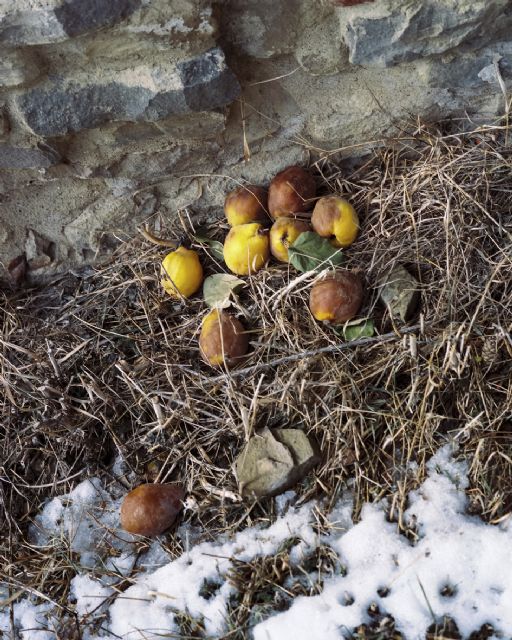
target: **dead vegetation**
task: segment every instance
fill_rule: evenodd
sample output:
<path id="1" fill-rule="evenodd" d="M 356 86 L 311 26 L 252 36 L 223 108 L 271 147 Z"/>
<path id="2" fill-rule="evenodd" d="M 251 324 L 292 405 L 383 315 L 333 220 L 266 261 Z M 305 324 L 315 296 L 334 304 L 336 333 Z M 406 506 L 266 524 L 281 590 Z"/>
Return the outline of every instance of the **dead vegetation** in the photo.
<path id="1" fill-rule="evenodd" d="M 323 496 L 326 513 L 350 481 L 355 495 L 354 518 L 364 502 L 389 497 L 389 518 L 412 540 L 415 534 L 402 520 L 408 492 L 423 480 L 426 461 L 445 439 L 456 440 L 471 463 L 471 510 L 493 524 L 509 516 L 512 510 L 512 283 L 511 272 L 512 196 L 512 159 L 507 125 L 499 125 L 457 134 L 419 125 L 414 134 L 373 152 L 350 172 L 324 157 L 312 165 L 323 193 L 337 191 L 352 201 L 362 220 L 362 234 L 346 254 L 346 267 L 360 270 L 366 282 L 366 298 L 361 315 L 374 318 L 379 335 L 346 344 L 331 330 L 313 321 L 306 300 L 312 277 L 305 279 L 286 266 L 273 264 L 249 279 L 233 310 L 250 329 L 251 357 L 241 370 L 216 373 L 200 360 L 197 343 L 200 321 L 207 309 L 199 295 L 184 303 L 164 299 L 159 284 L 158 265 L 166 250 L 139 237 L 121 244 L 108 264 L 60 277 L 42 288 L 5 289 L 1 295 L 0 373 L 2 413 L 0 429 L 0 582 L 9 585 L 10 601 L 28 593 L 54 601 L 65 619 L 73 614 L 66 593 L 76 566 L 70 554 L 34 549 L 27 537 L 28 524 L 47 498 L 66 492 L 87 477 L 99 475 L 107 484 L 118 480 L 129 488 L 125 477 L 115 478 L 111 463 L 120 455 L 139 481 L 183 481 L 198 507 L 185 515 L 211 539 L 256 523 L 267 524 L 276 516 L 272 498 L 252 505 L 238 501 L 233 460 L 250 435 L 260 427 L 297 427 L 316 439 L 322 452 L 322 464 L 297 488 L 300 502 Z M 378 301 L 377 281 L 397 263 L 405 265 L 421 282 L 421 310 L 407 326 L 395 325 Z M 244 634 L 264 585 L 273 584 L 273 598 L 289 573 L 284 556 L 264 560 L 257 566 L 237 565 L 231 578 L 256 587 L 234 606 L 234 633 Z M 189 216 L 183 223 L 163 219 L 166 238 L 194 237 Z M 390 628 L 389 636 L 360 627 L 354 638 L 396 637 L 394 621 L 377 622 Z M 203 261 L 209 274 L 223 269 L 205 247 Z M 201 623 L 182 621 L 186 637 L 201 637 Z M 209 234 L 222 241 L 227 228 L 218 222 L 210 225 Z M 169 533 L 168 542 L 175 554 L 182 551 Z"/>

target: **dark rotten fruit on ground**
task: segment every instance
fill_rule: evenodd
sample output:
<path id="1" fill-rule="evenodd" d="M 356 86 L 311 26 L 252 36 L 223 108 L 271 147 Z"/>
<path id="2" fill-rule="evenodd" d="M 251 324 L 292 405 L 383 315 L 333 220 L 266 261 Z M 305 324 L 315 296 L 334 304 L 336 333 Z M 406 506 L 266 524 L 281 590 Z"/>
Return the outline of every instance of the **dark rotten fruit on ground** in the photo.
<path id="1" fill-rule="evenodd" d="M 182 507 L 182 502 L 185 495 L 184 489 L 180 485 L 174 484 L 142 484 L 127 494 L 123 501 L 121 508 L 121 527 L 131 533 L 146 536 L 155 536 L 161 534 L 173 524 Z"/>
<path id="2" fill-rule="evenodd" d="M 268 193 L 264 187 L 253 185 L 244 185 L 230 192 L 225 199 L 224 208 L 226 217 L 230 226 L 234 226 L 253 222 L 268 223 L 267 207 Z"/>
<path id="3" fill-rule="evenodd" d="M 305 169 L 299 166 L 290 166 L 277 174 L 270 183 L 268 199 L 268 207 L 270 215 L 275 219 L 283 216 L 287 217 L 294 214 L 304 213 L 311 209 L 316 192 L 316 186 L 315 181 L 311 173 Z"/>
<path id="4" fill-rule="evenodd" d="M 316 282 L 313 286 L 310 293 L 310 309 L 315 319 L 333 324 L 342 324 L 355 317 L 361 307 L 363 296 L 363 288 L 361 280 L 354 272 L 339 270 Z"/>
<path id="5" fill-rule="evenodd" d="M 203 320 L 199 343 L 201 354 L 205 362 L 215 367 L 224 365 L 229 367 L 238 363 L 248 351 L 248 338 L 243 326 L 236 318 L 225 312 L 214 309 Z"/>

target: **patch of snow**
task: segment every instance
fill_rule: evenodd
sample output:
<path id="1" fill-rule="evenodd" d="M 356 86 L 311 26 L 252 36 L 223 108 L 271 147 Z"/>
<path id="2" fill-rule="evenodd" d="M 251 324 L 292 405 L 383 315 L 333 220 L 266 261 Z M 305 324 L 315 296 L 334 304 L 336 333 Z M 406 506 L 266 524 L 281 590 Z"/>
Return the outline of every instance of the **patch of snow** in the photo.
<path id="1" fill-rule="evenodd" d="M 80 615 L 89 615 L 93 613 L 98 613 L 104 609 L 105 603 L 112 594 L 115 593 L 114 589 L 103 584 L 101 580 L 92 578 L 86 574 L 79 574 L 72 579 L 70 590 L 70 599 L 76 601 L 75 611 Z"/>
<path id="2" fill-rule="evenodd" d="M 229 599 L 236 591 L 226 578 L 234 558 L 247 562 L 258 556 L 274 554 L 287 538 L 301 538 L 290 552 L 291 563 L 297 563 L 320 544 L 330 545 L 348 571 L 345 576 L 340 574 L 325 579 L 322 594 L 296 598 L 288 610 L 274 615 L 252 628 L 254 640 L 337 640 L 368 620 L 368 607 L 373 603 L 396 620 L 397 629 L 409 640 L 424 640 L 427 627 L 432 623 L 430 608 L 440 620 L 444 614 L 453 618 L 464 637 L 488 622 L 498 633 L 509 634 L 512 627 L 512 528 L 508 520 L 494 527 L 466 513 L 467 464 L 454 460 L 451 446 L 445 446 L 429 461 L 427 480 L 411 494 L 405 517 L 418 536 L 414 543 L 398 533 L 396 524 L 386 521 L 387 502 L 364 505 L 359 523 L 351 521 L 352 498 L 346 494 L 329 514 L 328 536 L 315 533 L 314 502 L 299 508 L 292 506 L 295 495 L 290 491 L 276 499 L 278 518 L 269 528 L 250 528 L 229 539 L 198 543 L 200 531 L 185 522 L 176 531 L 187 551 L 172 561 L 157 539 L 142 557 L 138 557 L 136 539 L 118 528 L 119 498 L 110 498 L 96 478 L 83 483 L 69 494 L 50 501 L 36 520 L 33 536 L 41 546 L 64 538 L 81 557 L 81 573 L 72 579 L 69 604 L 90 620 L 100 611 L 106 616 L 98 635 L 91 629 L 85 631 L 88 640 L 98 640 L 107 633 L 128 639 L 140 636 L 150 640 L 181 631 L 175 617 L 180 611 L 204 621 L 206 636 L 220 638 L 226 633 Z M 50 604 L 34 605 L 29 598 L 14 603 L 15 622 L 22 639 L 47 640 L 52 612 Z M 137 557 L 135 584 L 119 594 L 115 589 L 115 582 L 132 573 Z M 0 630 L 9 639 L 9 613 L 0 609 Z M 91 539 L 102 551 L 92 552 Z M 454 594 L 446 598 L 445 586 Z"/>
<path id="3" fill-rule="evenodd" d="M 55 633 L 49 629 L 48 618 L 51 608 L 50 603 L 34 604 L 27 598 L 18 602 L 13 605 L 13 613 L 14 623 L 20 640 L 55 640 Z M 3 631 L 5 638 L 11 639 L 10 632 L 11 628 L 9 614 L 6 610 L 5 614 L 0 608 L 0 638 Z"/>
<path id="4" fill-rule="evenodd" d="M 452 461 L 450 447 L 445 447 L 429 462 L 429 476 L 420 488 L 409 496 L 411 505 L 405 515 L 418 526 L 419 540 L 414 545 L 397 533 L 395 525 L 387 522 L 382 504 L 367 505 L 363 508 L 361 521 L 336 540 L 330 542 L 348 569 L 347 575 L 327 582 L 321 595 L 310 598 L 297 598 L 290 609 L 259 624 L 254 630 L 254 640 L 339 640 L 341 631 L 349 630 L 367 620 L 366 611 L 372 602 L 395 619 L 399 630 L 410 640 L 423 640 L 427 629 L 432 622 L 430 606 L 438 618 L 448 615 L 455 620 L 462 635 L 468 635 L 488 622 L 504 634 L 512 629 L 512 610 L 508 603 L 512 602 L 512 537 L 508 528 L 486 525 L 479 519 L 465 514 L 467 500 L 464 491 L 468 484 L 466 464 Z M 455 595 L 448 598 L 441 594 L 445 586 L 451 587 Z M 380 597 L 377 592 L 385 587 L 390 592 L 386 597 Z"/>

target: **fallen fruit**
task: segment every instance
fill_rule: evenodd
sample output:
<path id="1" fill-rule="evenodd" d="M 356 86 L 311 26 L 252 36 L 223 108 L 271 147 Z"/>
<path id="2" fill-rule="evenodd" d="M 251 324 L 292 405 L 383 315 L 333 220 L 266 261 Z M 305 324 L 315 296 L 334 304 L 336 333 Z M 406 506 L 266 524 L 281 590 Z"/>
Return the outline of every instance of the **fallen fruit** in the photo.
<path id="1" fill-rule="evenodd" d="M 247 275 L 255 272 L 262 268 L 269 258 L 269 243 L 268 230 L 264 229 L 259 223 L 249 223 L 232 227 L 227 236 L 224 243 L 224 259 L 226 264 L 231 271 L 238 275 Z"/>
<path id="2" fill-rule="evenodd" d="M 235 226 L 255 222 L 259 222 L 264 223 L 268 221 L 267 208 L 266 210 L 268 196 L 267 191 L 264 187 L 252 185 L 246 185 L 238 188 L 228 194 L 225 200 L 224 209 L 226 217 L 230 226 Z"/>
<path id="3" fill-rule="evenodd" d="M 182 503 L 185 496 L 184 489 L 178 484 L 142 484 L 131 491 L 125 496 L 121 508 L 120 516 L 123 529 L 131 533 L 146 536 L 155 536 L 161 534 L 173 524 L 182 507 Z"/>
<path id="4" fill-rule="evenodd" d="M 178 249 L 166 255 L 161 264 L 161 282 L 163 287 L 167 294 L 174 298 L 188 298 L 200 288 L 203 280 L 203 270 L 198 255 L 195 251 L 180 246 Z"/>
<path id="5" fill-rule="evenodd" d="M 203 320 L 199 341 L 200 352 L 205 362 L 215 367 L 224 365 L 230 367 L 238 363 L 248 351 L 248 337 L 243 326 L 236 318 L 225 312 L 213 309 Z"/>
<path id="6" fill-rule="evenodd" d="M 270 250 L 273 256 L 278 260 L 282 262 L 289 262 L 288 250 L 289 246 L 293 244 L 300 234 L 310 230 L 310 225 L 304 220 L 294 218 L 280 217 L 274 223 L 270 230 Z"/>
<path id="7" fill-rule="evenodd" d="M 279 217 L 287 217 L 293 214 L 307 212 L 312 206 L 312 200 L 315 196 L 316 192 L 316 186 L 315 181 L 310 172 L 299 166 L 290 166 L 277 174 L 270 183 L 268 197 L 268 207 L 270 215 L 275 219 Z"/>
<path id="8" fill-rule="evenodd" d="M 330 238 L 334 245 L 340 247 L 348 247 L 353 243 L 357 236 L 359 229 L 359 221 L 355 210 L 351 204 L 346 200 L 337 196 L 327 196 L 319 199 L 314 208 L 311 220 L 312 227 L 322 237 Z"/>
<path id="9" fill-rule="evenodd" d="M 342 324 L 353 318 L 361 307 L 363 296 L 363 286 L 360 278 L 353 272 L 339 270 L 316 282 L 313 286 L 310 293 L 310 309 L 315 319 L 333 324 Z"/>

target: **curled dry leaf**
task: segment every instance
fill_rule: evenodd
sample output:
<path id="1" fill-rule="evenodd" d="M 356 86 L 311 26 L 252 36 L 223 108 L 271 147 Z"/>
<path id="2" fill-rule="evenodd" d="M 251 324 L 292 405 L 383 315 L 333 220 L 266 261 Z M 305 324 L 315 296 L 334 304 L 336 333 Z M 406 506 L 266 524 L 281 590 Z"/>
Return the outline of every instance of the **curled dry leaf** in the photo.
<path id="1" fill-rule="evenodd" d="M 239 291 L 244 286 L 245 282 L 233 275 L 220 273 L 222 274 L 215 274 L 206 278 L 203 284 L 203 296 L 206 303 L 209 307 L 223 309 L 228 307 L 232 304 L 231 297 L 232 293 Z"/>
<path id="2" fill-rule="evenodd" d="M 419 291 L 419 283 L 402 265 L 398 265 L 384 278 L 381 284 L 380 296 L 383 302 L 387 307 L 392 317 L 400 317 L 404 322 L 407 321 L 417 308 L 420 296 Z"/>
<path id="3" fill-rule="evenodd" d="M 239 484 L 241 496 L 254 496 L 259 497 L 276 495 L 286 490 L 304 478 L 315 465 L 320 461 L 320 457 L 314 446 L 303 431 L 296 429 L 276 429 L 272 430 L 265 428 L 262 432 L 251 437 L 236 461 L 236 473 Z"/>

